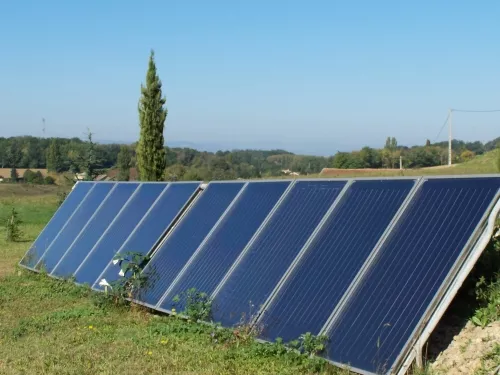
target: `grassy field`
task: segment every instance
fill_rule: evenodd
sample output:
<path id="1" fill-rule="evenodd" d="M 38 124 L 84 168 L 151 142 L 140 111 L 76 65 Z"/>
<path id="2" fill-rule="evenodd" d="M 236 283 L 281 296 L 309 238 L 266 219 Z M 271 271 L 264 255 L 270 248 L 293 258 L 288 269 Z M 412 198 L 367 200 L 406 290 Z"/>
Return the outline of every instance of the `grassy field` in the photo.
<path id="1" fill-rule="evenodd" d="M 12 207 L 16 208 L 24 222 L 22 226 L 23 236 L 20 242 L 6 242 L 4 228 L 0 226 L 0 374 L 217 374 L 306 374 L 316 372 L 328 374 L 345 374 L 349 372 L 312 362 L 305 357 L 290 353 L 286 354 L 282 346 L 257 344 L 253 340 L 241 341 L 212 337 L 213 328 L 170 317 L 156 315 L 139 307 L 115 306 L 95 293 L 67 282 L 55 280 L 17 267 L 17 263 L 55 211 L 57 204 L 56 190 L 2 185 L 0 189 L 0 218 L 4 221 Z"/>

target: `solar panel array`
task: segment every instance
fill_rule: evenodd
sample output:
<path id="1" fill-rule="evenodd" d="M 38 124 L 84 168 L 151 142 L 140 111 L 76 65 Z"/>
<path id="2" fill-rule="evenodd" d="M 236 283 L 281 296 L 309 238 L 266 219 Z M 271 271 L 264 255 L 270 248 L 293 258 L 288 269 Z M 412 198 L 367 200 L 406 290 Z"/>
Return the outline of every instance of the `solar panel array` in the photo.
<path id="1" fill-rule="evenodd" d="M 130 251 L 153 255 L 143 271 L 152 281 L 136 302 L 164 312 L 185 308 L 185 300 L 174 301 L 174 297 L 191 288 L 207 293 L 213 300 L 212 318 L 228 328 L 243 322 L 263 327 L 259 339 L 271 341 L 281 337 L 286 343 L 304 333 L 325 334 L 330 338 L 323 356 L 334 364 L 349 366 L 353 370 L 365 374 L 396 373 L 413 354 L 411 350 L 437 307 L 451 291 L 450 285 L 458 278 L 465 263 L 473 251 L 479 251 L 478 238 L 489 230 L 487 218 L 500 212 L 500 176 L 463 177 L 249 181 L 229 181 L 211 182 L 205 186 L 197 182 L 175 183 L 78 183 L 21 261 L 22 266 L 35 270 L 44 268 L 53 277 L 75 277 L 76 283 L 86 283 L 101 291 L 100 280 L 110 282 L 118 279 L 120 268 L 111 261 L 116 254 Z"/>

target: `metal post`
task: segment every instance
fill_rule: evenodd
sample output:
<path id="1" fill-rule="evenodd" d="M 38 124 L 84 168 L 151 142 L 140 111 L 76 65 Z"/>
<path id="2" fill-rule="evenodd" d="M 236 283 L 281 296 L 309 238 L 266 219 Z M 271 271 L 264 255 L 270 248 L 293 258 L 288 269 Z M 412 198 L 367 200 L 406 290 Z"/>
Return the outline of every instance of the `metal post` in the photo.
<path id="1" fill-rule="evenodd" d="M 452 109 L 450 109 L 449 112 L 449 118 L 448 122 L 449 128 L 449 135 L 448 156 L 448 165 L 451 166 L 452 164 Z"/>

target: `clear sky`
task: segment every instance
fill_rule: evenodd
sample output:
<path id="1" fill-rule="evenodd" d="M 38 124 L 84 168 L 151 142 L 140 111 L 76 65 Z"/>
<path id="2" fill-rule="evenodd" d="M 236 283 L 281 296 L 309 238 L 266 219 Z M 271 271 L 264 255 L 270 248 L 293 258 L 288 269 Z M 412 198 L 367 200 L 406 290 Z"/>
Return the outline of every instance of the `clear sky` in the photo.
<path id="1" fill-rule="evenodd" d="M 137 105 L 151 47 L 155 49 L 158 71 L 163 82 L 169 111 L 165 132 L 167 143 L 188 142 L 203 148 L 279 147 L 311 154 L 333 154 L 338 150 L 347 151 L 364 146 L 382 146 L 387 136 L 395 136 L 400 144 L 424 144 L 427 138 L 434 140 L 446 117 L 448 108 L 483 109 L 500 109 L 500 0 L 489 1 L 315 0 L 168 0 L 158 1 L 94 0 L 68 1 L 13 0 L 0 2 L 0 136 L 25 135 L 42 135 L 42 118 L 46 119 L 46 136 L 82 136 L 88 126 L 100 140 L 133 141 L 139 136 Z M 487 141 L 500 135 L 500 114 L 461 114 L 454 114 L 454 134 L 458 139 Z M 445 129 L 438 139 L 445 140 L 448 134 Z"/>

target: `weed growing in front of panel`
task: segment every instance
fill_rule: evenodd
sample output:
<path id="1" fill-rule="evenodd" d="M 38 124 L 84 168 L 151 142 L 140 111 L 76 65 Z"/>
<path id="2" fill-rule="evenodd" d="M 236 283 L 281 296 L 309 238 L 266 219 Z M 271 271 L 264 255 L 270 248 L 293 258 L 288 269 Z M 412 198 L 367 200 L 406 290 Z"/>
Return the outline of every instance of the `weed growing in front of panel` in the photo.
<path id="1" fill-rule="evenodd" d="M 500 224 L 495 229 L 493 237 L 484 252 L 477 266 L 480 275 L 475 284 L 475 294 L 479 305 L 471 319 L 472 323 L 483 328 L 489 324 L 500 319 L 500 274 L 498 271 L 500 268 Z"/>
<path id="2" fill-rule="evenodd" d="M 150 277 L 142 272 L 146 263 L 149 258 L 141 253 L 139 252 L 128 251 L 123 253 L 116 254 L 112 262 L 120 267 L 119 278 L 104 286 L 107 295 L 117 304 L 127 304 L 129 300 L 139 300 L 142 294 L 150 284 Z"/>
<path id="3" fill-rule="evenodd" d="M 195 321 L 207 321 L 211 319 L 212 315 L 212 300 L 208 294 L 203 292 L 197 291 L 196 288 L 191 288 L 175 296 L 173 299 L 174 306 L 178 306 L 179 304 L 183 303 L 185 307 L 181 314 L 185 315 L 188 318 Z M 173 311 L 175 312 L 175 308 Z"/>

